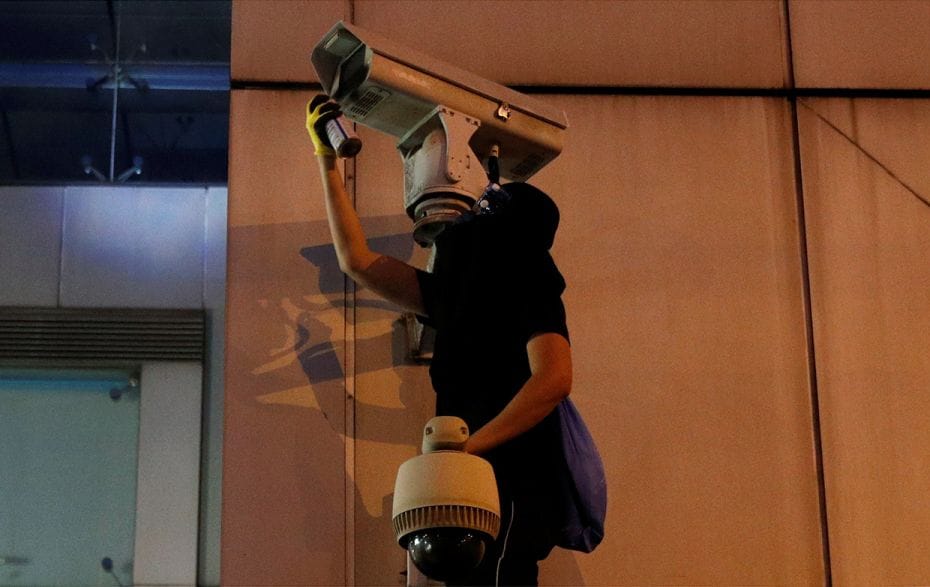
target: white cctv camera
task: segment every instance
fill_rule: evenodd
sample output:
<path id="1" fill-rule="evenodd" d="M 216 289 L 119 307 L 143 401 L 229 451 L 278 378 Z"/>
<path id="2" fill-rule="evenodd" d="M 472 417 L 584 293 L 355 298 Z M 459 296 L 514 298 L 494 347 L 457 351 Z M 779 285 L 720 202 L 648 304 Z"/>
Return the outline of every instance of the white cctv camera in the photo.
<path id="1" fill-rule="evenodd" d="M 494 154 L 498 161 L 500 176 L 513 181 L 525 181 L 561 153 L 567 122 L 564 112 L 533 98 L 393 42 L 359 27 L 339 22 L 327 33 L 314 49 L 311 59 L 325 92 L 340 105 L 346 117 L 361 124 L 394 136 L 405 166 L 405 209 L 415 222 L 414 237 L 421 245 L 428 245 L 449 221 L 471 208 L 489 183 L 483 162 Z"/>
<path id="2" fill-rule="evenodd" d="M 501 527 L 499 497 L 492 467 L 486 460 L 462 451 L 469 434 L 466 423 L 458 417 L 441 416 L 430 419 L 424 430 L 422 454 L 401 464 L 396 478 L 393 505 L 393 527 L 398 543 L 407 550 L 418 569 L 430 578 L 443 581 L 464 576 L 479 565 L 489 545 L 497 536 Z"/>

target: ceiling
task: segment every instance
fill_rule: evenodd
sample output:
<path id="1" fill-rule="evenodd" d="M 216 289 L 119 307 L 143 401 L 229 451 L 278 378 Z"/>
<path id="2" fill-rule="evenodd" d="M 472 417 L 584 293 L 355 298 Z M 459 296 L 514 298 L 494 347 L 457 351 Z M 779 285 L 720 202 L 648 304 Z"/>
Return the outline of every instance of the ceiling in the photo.
<path id="1" fill-rule="evenodd" d="M 230 0 L 61 0 L 57 1 L 1 0 L 0 5 L 0 184 L 127 182 L 226 184 L 227 178 L 230 31 L 231 11 Z"/>

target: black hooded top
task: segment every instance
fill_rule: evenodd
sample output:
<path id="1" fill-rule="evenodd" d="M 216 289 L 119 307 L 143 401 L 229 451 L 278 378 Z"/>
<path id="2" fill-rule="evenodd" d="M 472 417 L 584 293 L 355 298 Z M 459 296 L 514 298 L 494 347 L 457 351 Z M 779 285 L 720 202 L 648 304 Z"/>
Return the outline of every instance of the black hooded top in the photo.
<path id="1" fill-rule="evenodd" d="M 424 321 L 438 331 L 430 373 L 437 396 L 437 414 L 461 416 L 473 432 L 499 414 L 531 375 L 526 347 L 531 335 L 552 332 L 568 337 L 564 307 L 560 297 L 566 285 L 550 254 L 559 219 L 557 205 L 540 190 L 523 182 L 502 186 L 511 197 L 508 203 L 493 214 L 475 216 L 446 228 L 437 238 L 433 273 L 417 272 L 427 316 Z M 559 450 L 557 417 L 555 412 L 531 430 L 484 455 L 493 465 L 498 476 L 511 477 L 520 484 L 527 482 L 538 487 L 540 476 L 554 467 L 554 451 Z"/>

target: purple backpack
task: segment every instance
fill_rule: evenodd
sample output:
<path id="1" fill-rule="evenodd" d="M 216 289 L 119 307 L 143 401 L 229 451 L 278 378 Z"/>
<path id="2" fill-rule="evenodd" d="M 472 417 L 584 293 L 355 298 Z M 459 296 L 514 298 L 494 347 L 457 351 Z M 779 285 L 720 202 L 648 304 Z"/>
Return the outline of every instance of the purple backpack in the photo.
<path id="1" fill-rule="evenodd" d="M 580 414 L 568 398 L 557 405 L 560 421 L 565 470 L 563 477 L 562 498 L 564 512 L 564 524 L 559 534 L 558 547 L 589 553 L 603 540 L 607 503 L 606 480 L 602 461 L 595 444 Z"/>

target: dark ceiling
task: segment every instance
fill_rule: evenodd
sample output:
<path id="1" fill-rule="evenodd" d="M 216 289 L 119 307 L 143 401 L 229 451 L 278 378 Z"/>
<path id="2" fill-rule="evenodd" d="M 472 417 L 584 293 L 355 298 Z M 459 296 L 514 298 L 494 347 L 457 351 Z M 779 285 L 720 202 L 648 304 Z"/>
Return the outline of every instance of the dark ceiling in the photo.
<path id="1" fill-rule="evenodd" d="M 61 183 L 129 182 L 226 184 L 227 178 L 230 31 L 231 11 L 230 0 L 62 0 L 56 1 L 0 0 L 0 184 Z M 134 163 L 140 163 L 141 173 L 134 173 Z"/>

